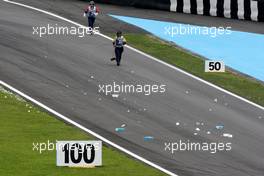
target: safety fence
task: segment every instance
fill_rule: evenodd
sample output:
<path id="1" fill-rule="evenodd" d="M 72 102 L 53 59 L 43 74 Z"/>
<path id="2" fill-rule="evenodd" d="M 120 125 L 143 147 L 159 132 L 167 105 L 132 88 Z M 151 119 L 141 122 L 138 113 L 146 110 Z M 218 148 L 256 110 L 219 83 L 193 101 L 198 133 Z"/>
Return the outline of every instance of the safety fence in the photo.
<path id="1" fill-rule="evenodd" d="M 131 6 L 142 8 L 158 9 L 163 10 L 182 13 L 186 13 L 202 15 L 211 16 L 223 17 L 237 19 L 242 19 L 256 21 L 264 21 L 264 0 L 257 0 L 259 1 L 253 0 L 96 0 L 96 2 L 113 4 Z"/>

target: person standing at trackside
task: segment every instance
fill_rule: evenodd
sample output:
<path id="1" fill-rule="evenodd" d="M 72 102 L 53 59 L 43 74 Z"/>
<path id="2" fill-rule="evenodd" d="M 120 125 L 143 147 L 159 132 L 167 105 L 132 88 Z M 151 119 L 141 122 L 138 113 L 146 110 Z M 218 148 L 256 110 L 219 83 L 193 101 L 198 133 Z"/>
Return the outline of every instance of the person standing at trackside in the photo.
<path id="1" fill-rule="evenodd" d="M 123 36 L 121 31 L 119 31 L 116 33 L 116 37 L 113 40 L 113 45 L 115 49 L 115 58 L 111 58 L 111 61 L 116 60 L 117 64 L 117 66 L 120 66 L 121 58 L 122 58 L 122 54 L 124 50 L 124 45 L 126 45 L 126 43 L 127 43 L 125 38 Z"/>
<path id="2" fill-rule="evenodd" d="M 95 5 L 94 1 L 90 1 L 89 6 L 85 9 L 84 16 L 86 16 L 88 19 L 88 24 L 89 30 L 93 30 L 95 21 L 96 19 L 97 14 L 98 16 L 99 11 L 98 7 Z"/>

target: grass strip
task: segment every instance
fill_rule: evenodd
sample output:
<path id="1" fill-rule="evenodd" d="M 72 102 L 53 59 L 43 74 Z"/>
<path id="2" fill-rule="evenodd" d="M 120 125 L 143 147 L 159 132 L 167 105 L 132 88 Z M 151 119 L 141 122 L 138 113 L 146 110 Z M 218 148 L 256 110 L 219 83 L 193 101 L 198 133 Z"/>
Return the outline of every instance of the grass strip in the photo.
<path id="1" fill-rule="evenodd" d="M 166 175 L 159 171 L 144 164 L 110 147 L 103 146 L 103 166 L 101 167 L 85 169 L 64 167 L 56 167 L 56 151 L 45 151 L 42 153 L 36 150 L 33 151 L 33 143 L 46 143 L 49 141 L 54 143 L 58 140 L 89 140 L 94 139 L 86 133 L 51 116 L 47 113 L 16 96 L 12 94 L 5 92 L 1 88 L 0 93 L 0 171 L 0 175 L 11 176 L 19 175 L 22 176 L 53 176 L 57 175 L 64 176 L 74 176 L 72 175 L 85 176 L 89 175 L 96 176 L 103 176 L 107 175 L 116 176 L 161 176 Z"/>

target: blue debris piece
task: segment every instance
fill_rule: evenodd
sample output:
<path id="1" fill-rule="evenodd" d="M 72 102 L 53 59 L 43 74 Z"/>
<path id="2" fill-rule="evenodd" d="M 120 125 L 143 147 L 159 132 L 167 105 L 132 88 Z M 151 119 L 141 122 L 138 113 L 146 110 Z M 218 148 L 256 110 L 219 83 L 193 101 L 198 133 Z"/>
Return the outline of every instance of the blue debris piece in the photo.
<path id="1" fill-rule="evenodd" d="M 216 129 L 219 130 L 225 129 L 224 128 L 224 124 L 220 123 L 216 125 Z"/>
<path id="2" fill-rule="evenodd" d="M 154 139 L 154 137 L 150 136 L 144 136 L 144 141 L 150 141 Z"/>
<path id="3" fill-rule="evenodd" d="M 116 128 L 115 131 L 118 132 L 124 132 L 125 130 L 125 128 Z"/>

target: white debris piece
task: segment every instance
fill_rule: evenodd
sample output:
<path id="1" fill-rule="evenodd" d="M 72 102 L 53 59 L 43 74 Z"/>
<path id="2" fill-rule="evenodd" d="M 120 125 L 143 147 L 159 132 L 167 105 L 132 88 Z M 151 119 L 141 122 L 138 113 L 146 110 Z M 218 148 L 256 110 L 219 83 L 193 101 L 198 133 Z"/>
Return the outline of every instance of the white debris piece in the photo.
<path id="1" fill-rule="evenodd" d="M 223 137 L 232 138 L 233 138 L 233 135 L 228 133 L 224 133 L 223 136 Z"/>
<path id="2" fill-rule="evenodd" d="M 199 131 L 200 131 L 200 128 L 197 128 L 194 130 Z"/>
<path id="3" fill-rule="evenodd" d="M 32 111 L 28 110 L 28 114 L 29 113 Z"/>
<path id="4" fill-rule="evenodd" d="M 176 122 L 176 126 L 179 126 L 180 124 L 180 122 Z"/>
<path id="5" fill-rule="evenodd" d="M 87 92 L 82 93 L 86 96 L 87 94 Z"/>
<path id="6" fill-rule="evenodd" d="M 22 102 L 26 102 L 23 98 L 18 95 L 15 95 L 15 97 L 18 101 Z"/>
<path id="7" fill-rule="evenodd" d="M 127 112 L 129 113 L 130 111 L 128 108 Z"/>
<path id="8" fill-rule="evenodd" d="M 185 91 L 186 94 L 190 94 L 189 93 L 188 89 L 187 91 Z"/>
<path id="9" fill-rule="evenodd" d="M 122 124 L 121 127 L 122 128 L 126 127 L 127 125 L 126 124 Z"/>
<path id="10" fill-rule="evenodd" d="M 209 111 L 212 112 L 212 110 L 213 109 L 209 108 Z"/>
<path id="11" fill-rule="evenodd" d="M 0 92 L 2 92 L 8 94 L 6 97 L 6 94 L 3 98 L 7 99 L 8 97 L 9 94 L 11 96 L 9 97 L 14 97 L 16 99 L 21 102 L 26 102 L 23 98 L 18 95 L 14 94 L 10 91 L 7 90 L 0 86 Z"/>
<path id="12" fill-rule="evenodd" d="M 214 102 L 217 103 L 218 101 L 217 97 L 216 99 L 215 97 Z"/>
<path id="13" fill-rule="evenodd" d="M 64 85 L 68 88 L 69 88 L 69 85 Z"/>
<path id="14" fill-rule="evenodd" d="M 200 122 L 196 122 L 196 125 L 199 126 L 200 124 Z"/>
<path id="15" fill-rule="evenodd" d="M 94 76 L 90 76 L 91 79 L 94 79 Z"/>
<path id="16" fill-rule="evenodd" d="M 0 91 L 4 93 L 6 93 L 10 95 L 13 95 L 13 93 L 7 90 L 0 86 Z"/>
<path id="17" fill-rule="evenodd" d="M 114 98 L 118 98 L 119 96 L 119 94 L 112 94 L 113 99 Z"/>
<path id="18" fill-rule="evenodd" d="M 262 119 L 262 116 L 257 117 L 260 119 Z"/>
<path id="19" fill-rule="evenodd" d="M 98 98 L 99 101 L 103 100 L 101 99 L 103 98 Z"/>
<path id="20" fill-rule="evenodd" d="M 148 109 L 144 108 L 143 111 L 146 111 Z"/>
<path id="21" fill-rule="evenodd" d="M 195 136 L 199 134 L 198 133 L 194 133 Z"/>
<path id="22" fill-rule="evenodd" d="M 207 131 L 207 134 L 210 135 L 212 133 L 209 131 Z"/>

